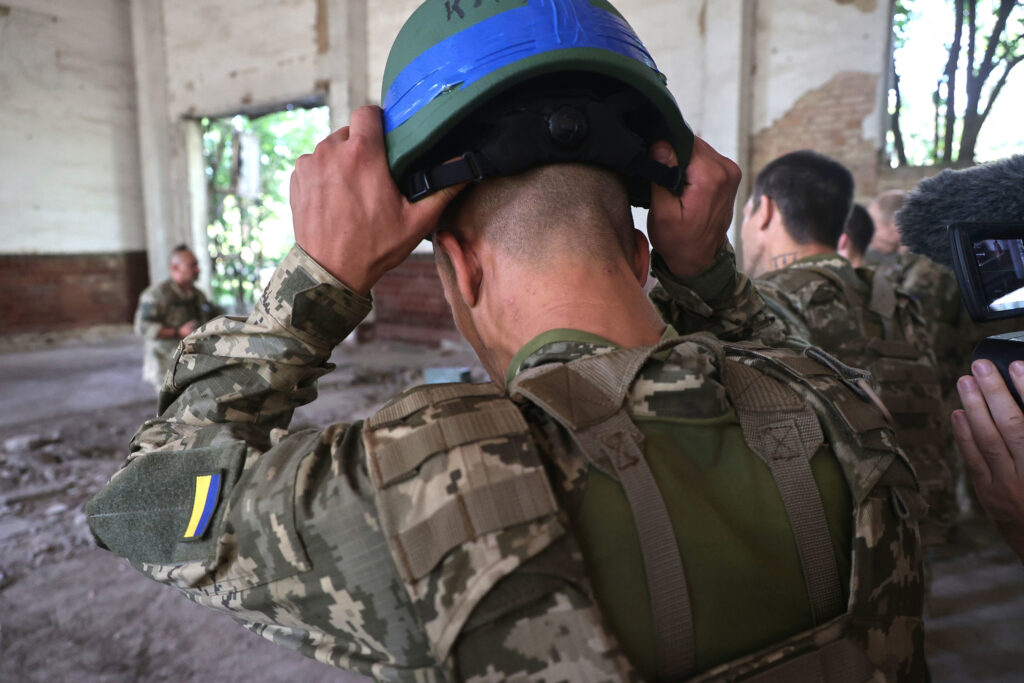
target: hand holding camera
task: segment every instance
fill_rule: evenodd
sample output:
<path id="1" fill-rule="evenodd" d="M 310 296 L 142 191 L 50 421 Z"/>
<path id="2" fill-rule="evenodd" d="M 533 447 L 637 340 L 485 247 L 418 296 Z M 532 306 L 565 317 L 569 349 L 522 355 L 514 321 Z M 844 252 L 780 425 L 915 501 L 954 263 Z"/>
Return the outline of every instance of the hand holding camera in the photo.
<path id="1" fill-rule="evenodd" d="M 957 386 L 964 409 L 955 411 L 952 416 L 954 436 L 980 501 L 988 514 L 1010 546 L 1024 562 L 1024 413 L 1012 396 L 994 364 L 987 360 L 976 360 L 972 366 L 972 376 L 961 377 Z M 1024 362 L 1018 360 L 1009 364 L 1009 374 L 1018 392 L 1024 391 Z"/>

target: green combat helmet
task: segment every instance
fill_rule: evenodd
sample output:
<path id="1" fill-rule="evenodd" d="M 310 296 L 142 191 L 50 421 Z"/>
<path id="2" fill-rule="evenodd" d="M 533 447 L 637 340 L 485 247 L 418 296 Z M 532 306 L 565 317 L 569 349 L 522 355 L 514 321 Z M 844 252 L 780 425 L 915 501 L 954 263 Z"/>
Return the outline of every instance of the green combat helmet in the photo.
<path id="1" fill-rule="evenodd" d="M 651 181 L 678 193 L 682 190 L 684 168 L 692 151 L 693 136 L 655 63 L 628 23 L 609 3 L 602 0 L 546 0 L 510 1 L 426 0 L 402 27 L 388 57 L 381 96 L 390 168 L 401 191 L 414 200 L 450 185 L 491 177 L 513 175 L 547 163 L 576 162 L 602 166 L 620 173 L 628 182 L 631 204 L 649 206 Z M 671 169 L 650 159 L 647 146 L 660 138 L 672 142 L 681 166 Z"/>

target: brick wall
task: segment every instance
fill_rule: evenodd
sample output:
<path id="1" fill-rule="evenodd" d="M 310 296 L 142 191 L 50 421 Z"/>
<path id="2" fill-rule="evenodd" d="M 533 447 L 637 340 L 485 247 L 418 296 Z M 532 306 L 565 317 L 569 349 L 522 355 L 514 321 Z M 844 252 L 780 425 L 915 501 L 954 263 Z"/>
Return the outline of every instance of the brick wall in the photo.
<path id="1" fill-rule="evenodd" d="M 873 142 L 863 137 L 863 121 L 874 112 L 877 98 L 877 76 L 869 73 L 844 72 L 838 74 L 823 86 L 805 93 L 784 116 L 754 136 L 752 150 L 752 171 L 755 175 L 769 162 L 782 154 L 802 149 L 811 149 L 834 158 L 847 166 L 855 176 L 858 197 L 873 197 L 876 193 L 879 159 Z"/>
<path id="2" fill-rule="evenodd" d="M 67 330 L 96 325 L 126 323 L 131 322 L 140 292 L 148 284 L 148 271 L 145 251 L 127 253 L 60 255 L 0 255 L 0 335 Z"/>
<path id="3" fill-rule="evenodd" d="M 894 168 L 882 168 L 879 172 L 877 190 L 878 194 L 891 190 L 900 190 L 909 191 L 915 188 L 920 182 L 937 174 L 947 167 L 942 165 L 934 166 L 913 166 Z"/>
<path id="4" fill-rule="evenodd" d="M 437 274 L 432 254 L 413 254 L 402 265 L 386 274 L 373 289 L 375 316 L 375 338 L 435 346 L 445 339 L 459 339 L 459 334 L 456 329 Z"/>

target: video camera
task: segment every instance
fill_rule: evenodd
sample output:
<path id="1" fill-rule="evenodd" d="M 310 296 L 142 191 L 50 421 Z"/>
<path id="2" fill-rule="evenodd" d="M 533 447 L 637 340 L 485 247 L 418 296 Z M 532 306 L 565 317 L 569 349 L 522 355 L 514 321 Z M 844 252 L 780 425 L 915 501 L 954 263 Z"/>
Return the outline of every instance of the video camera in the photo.
<path id="1" fill-rule="evenodd" d="M 1024 316 L 1024 222 L 999 224 L 977 223 L 958 223 L 949 226 L 949 239 L 954 268 L 966 309 L 975 322 L 984 322 Z M 1015 360 L 1024 360 L 1024 330 L 989 337 L 979 342 L 972 355 L 972 361 L 981 358 L 990 359 L 999 370 L 1016 401 L 1024 410 L 1024 403 L 1009 376 L 1009 364 Z"/>
<path id="2" fill-rule="evenodd" d="M 980 322 L 1024 316 L 1024 155 L 1017 155 L 1001 161 L 961 170 L 946 170 L 922 182 L 907 195 L 905 204 L 895 216 L 902 242 L 912 250 L 955 270 L 965 305 L 973 320 Z M 1018 403 L 1024 406 L 1008 374 L 1009 364 L 1016 359 L 1024 360 L 1024 331 L 987 337 L 975 349 L 972 360 L 987 358 L 997 366 Z"/>

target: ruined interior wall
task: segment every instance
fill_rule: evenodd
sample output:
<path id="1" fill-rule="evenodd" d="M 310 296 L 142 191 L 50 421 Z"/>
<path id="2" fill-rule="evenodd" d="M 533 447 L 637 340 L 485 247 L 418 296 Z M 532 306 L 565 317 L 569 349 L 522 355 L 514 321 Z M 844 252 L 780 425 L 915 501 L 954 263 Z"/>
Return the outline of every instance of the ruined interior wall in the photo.
<path id="1" fill-rule="evenodd" d="M 326 90 L 327 83 L 318 83 L 317 56 L 329 48 L 322 22 L 326 20 L 325 4 L 312 0 L 163 0 L 163 9 L 167 71 L 168 113 L 172 118 L 229 114 L 255 106 L 275 105 Z"/>
<path id="2" fill-rule="evenodd" d="M 827 154 L 846 164 L 854 173 L 859 198 L 875 194 L 878 174 L 878 151 L 882 146 L 882 90 L 886 71 L 889 30 L 889 3 L 882 0 L 778 0 L 758 4 L 752 104 L 752 152 L 748 172 L 756 173 L 770 160 L 789 151 L 808 148 Z"/>
<path id="3" fill-rule="evenodd" d="M 137 295 L 146 284 L 142 193 L 140 179 L 131 35 L 127 0 L 0 0 L 0 275 L 0 334 L 57 330 L 93 325 L 130 322 Z"/>
<path id="4" fill-rule="evenodd" d="M 0 254 L 72 254 L 133 251 L 143 249 L 142 200 L 138 174 L 135 95 L 127 0 L 78 0 L 69 3 L 52 0 L 0 0 L 0 150 Z"/>

